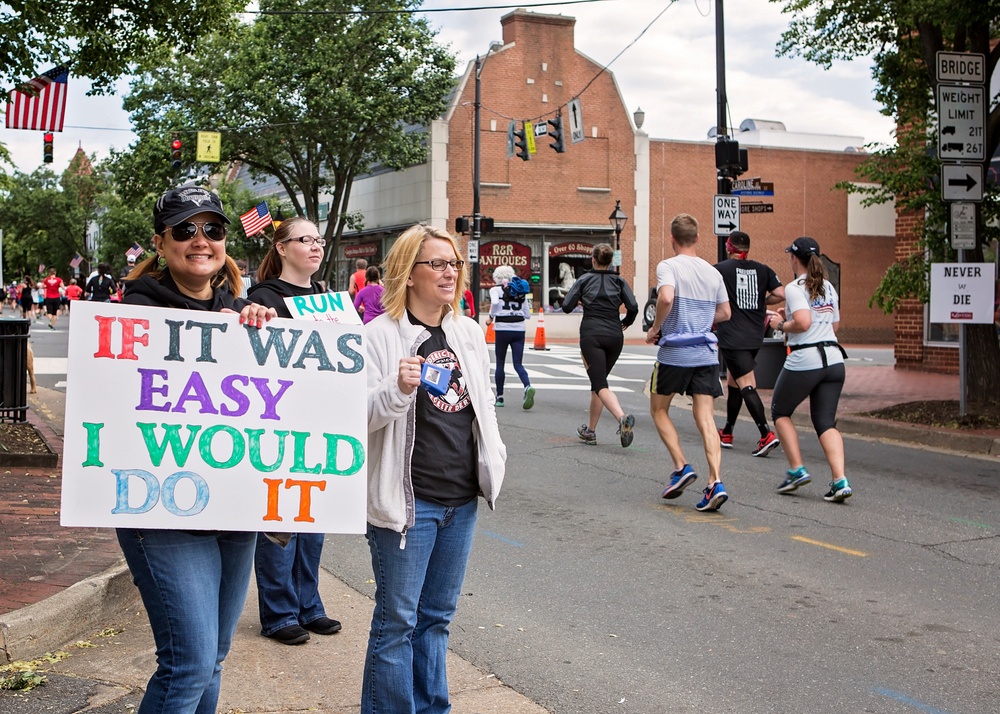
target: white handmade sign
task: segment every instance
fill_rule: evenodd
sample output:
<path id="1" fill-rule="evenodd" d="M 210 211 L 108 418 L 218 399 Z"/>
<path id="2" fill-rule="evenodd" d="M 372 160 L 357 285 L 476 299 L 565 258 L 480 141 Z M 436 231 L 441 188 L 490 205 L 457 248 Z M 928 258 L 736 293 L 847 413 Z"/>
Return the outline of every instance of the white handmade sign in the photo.
<path id="1" fill-rule="evenodd" d="M 347 291 L 332 293 L 319 293 L 302 296 L 285 297 L 284 301 L 293 319 L 303 319 L 315 321 L 325 321 L 343 324 L 362 325 L 362 320 L 354 306 L 353 299 Z"/>
<path id="2" fill-rule="evenodd" d="M 81 302 L 76 304 L 70 329 L 64 447 L 61 522 L 64 526 L 126 527 L 294 532 L 364 533 L 366 522 L 367 385 L 362 331 L 353 325 L 273 319 L 260 328 L 240 325 L 238 314 Z"/>
<path id="3" fill-rule="evenodd" d="M 993 263 L 933 263 L 931 267 L 930 313 L 929 317 L 930 323 L 954 323 L 989 324 L 993 322 L 995 271 Z"/>

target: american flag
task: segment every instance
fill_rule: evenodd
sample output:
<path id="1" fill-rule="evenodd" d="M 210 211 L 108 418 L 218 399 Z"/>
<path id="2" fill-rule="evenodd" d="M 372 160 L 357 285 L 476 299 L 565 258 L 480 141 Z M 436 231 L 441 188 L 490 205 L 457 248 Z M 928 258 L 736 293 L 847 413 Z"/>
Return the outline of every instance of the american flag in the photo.
<path id="1" fill-rule="evenodd" d="M 265 227 L 273 222 L 267 206 L 266 201 L 263 201 L 246 213 L 240 216 L 241 223 L 247 236 L 252 236 L 262 232 Z"/>
<path id="2" fill-rule="evenodd" d="M 8 98 L 6 112 L 6 128 L 62 132 L 63 130 L 69 71 L 65 66 L 59 66 L 30 81 L 11 92 Z"/>
<path id="3" fill-rule="evenodd" d="M 77 251 L 73 258 L 70 262 L 70 266 L 75 269 L 79 267 L 83 260 L 83 258 Z"/>
<path id="4" fill-rule="evenodd" d="M 137 260 L 145 253 L 144 249 L 137 243 L 133 243 L 132 245 L 125 253 L 126 257 L 131 257 Z"/>

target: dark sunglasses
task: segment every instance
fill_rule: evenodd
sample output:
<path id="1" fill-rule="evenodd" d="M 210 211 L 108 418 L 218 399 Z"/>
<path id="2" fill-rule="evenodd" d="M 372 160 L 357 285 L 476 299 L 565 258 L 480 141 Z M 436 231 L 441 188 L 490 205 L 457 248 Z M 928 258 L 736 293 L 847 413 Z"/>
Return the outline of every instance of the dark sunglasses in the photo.
<path id="1" fill-rule="evenodd" d="M 177 224 L 174 226 L 170 226 L 171 236 L 175 241 L 184 242 L 193 239 L 197 234 L 199 227 L 209 240 L 217 242 L 227 239 L 227 229 L 224 224 L 216 222 L 205 222 L 199 223 L 188 221 Z"/>

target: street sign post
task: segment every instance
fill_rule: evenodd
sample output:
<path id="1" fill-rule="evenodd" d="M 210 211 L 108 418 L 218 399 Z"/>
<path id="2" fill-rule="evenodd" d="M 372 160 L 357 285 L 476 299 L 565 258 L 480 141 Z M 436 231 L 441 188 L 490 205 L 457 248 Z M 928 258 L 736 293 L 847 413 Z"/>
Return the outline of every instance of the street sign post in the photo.
<path id="1" fill-rule="evenodd" d="M 937 88 L 938 130 L 938 157 L 943 160 L 980 161 L 984 160 L 985 114 L 985 91 L 983 87 L 945 84 L 939 84 Z"/>
<path id="2" fill-rule="evenodd" d="M 983 169 L 981 165 L 968 164 L 964 165 L 952 164 L 941 164 L 942 178 L 941 184 L 942 190 L 942 198 L 946 201 L 964 201 L 981 202 L 983 198 Z"/>
<path id="3" fill-rule="evenodd" d="M 720 194 L 714 196 L 714 231 L 717 236 L 729 236 L 732 232 L 740 229 L 740 197 L 731 195 Z"/>

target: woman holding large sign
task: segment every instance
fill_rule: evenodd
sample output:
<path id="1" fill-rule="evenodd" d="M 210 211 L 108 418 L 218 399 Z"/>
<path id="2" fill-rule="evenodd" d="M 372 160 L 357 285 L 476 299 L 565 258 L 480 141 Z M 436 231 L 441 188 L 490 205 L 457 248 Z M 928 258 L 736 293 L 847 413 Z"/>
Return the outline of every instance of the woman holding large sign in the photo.
<path id="1" fill-rule="evenodd" d="M 442 230 L 418 224 L 402 233 L 386 257 L 383 302 L 387 312 L 368 324 L 368 414 L 369 430 L 368 539 L 376 585 L 375 604 L 364 670 L 361 712 L 445 712 L 450 709 L 445 665 L 449 626 L 455 611 L 473 539 L 479 495 L 493 508 L 504 477 L 506 450 L 500 438 L 489 380 L 489 359 L 483 332 L 476 322 L 461 315 L 459 304 L 468 278 L 454 238 Z"/>
<path id="2" fill-rule="evenodd" d="M 257 534 L 246 532 L 163 530 L 140 528 L 118 528 L 118 539 L 148 614 L 156 646 L 158 668 L 149 681 L 139 710 L 140 714 L 157 712 L 205 714 L 216 711 L 222 667 L 246 597 Z M 143 261 L 128 275 L 125 304 L 180 308 L 198 311 L 239 312 L 241 323 L 259 327 L 276 314 L 275 310 L 236 298 L 242 288 L 237 265 L 225 252 L 228 219 L 218 197 L 202 188 L 189 187 L 167 191 L 154 206 L 155 244 L 157 256 Z"/>
<path id="3" fill-rule="evenodd" d="M 261 634 L 287 645 L 303 644 L 310 639 L 310 632 L 323 635 L 331 635 L 341 630 L 341 622 L 327 617 L 318 589 L 320 562 L 325 536 L 322 532 L 289 534 L 289 541 L 283 546 L 258 533 L 255 561 Z M 325 242 L 315 225 L 305 218 L 296 217 L 282 221 L 274 233 L 271 247 L 262 261 L 257 274 L 258 283 L 249 288 L 248 297 L 258 303 L 275 308 L 279 317 L 290 318 L 292 314 L 284 302 L 285 298 L 327 292 L 310 277 L 318 270 L 323 259 Z"/>

